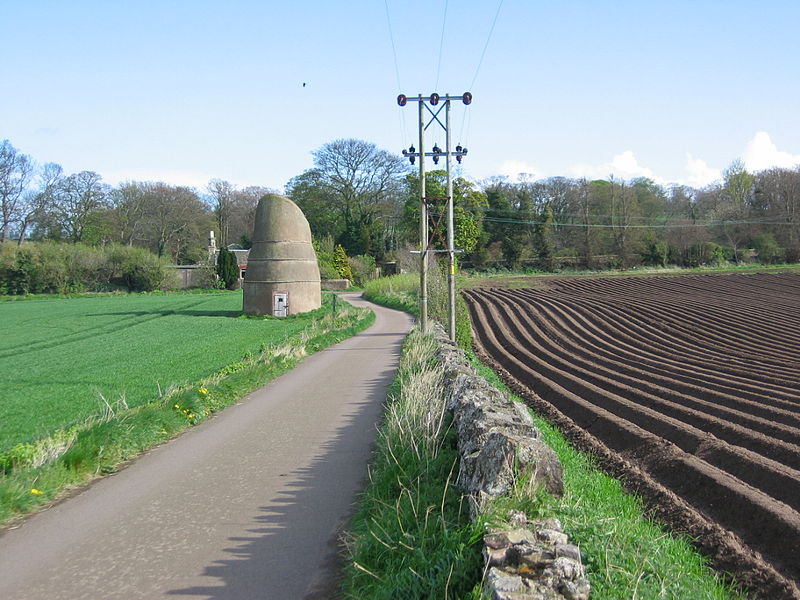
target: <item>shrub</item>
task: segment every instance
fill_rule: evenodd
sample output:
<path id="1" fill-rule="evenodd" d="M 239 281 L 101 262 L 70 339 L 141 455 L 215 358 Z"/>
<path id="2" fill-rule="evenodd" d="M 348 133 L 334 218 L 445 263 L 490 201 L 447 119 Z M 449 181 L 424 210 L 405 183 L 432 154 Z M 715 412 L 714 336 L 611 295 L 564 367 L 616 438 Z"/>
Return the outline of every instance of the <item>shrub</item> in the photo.
<path id="1" fill-rule="evenodd" d="M 27 242 L 20 246 L 5 244 L 0 245 L 0 293 L 11 295 L 54 293 L 65 294 L 86 291 L 107 291 L 120 287 L 133 291 L 151 291 L 163 285 L 166 273 L 163 261 L 145 249 L 113 245 L 102 248 L 93 248 L 77 244 L 65 244 L 49 241 L 40 243 Z"/>
<path id="2" fill-rule="evenodd" d="M 337 245 L 334 251 L 333 260 L 333 264 L 339 278 L 347 279 L 352 282 L 354 279 L 346 253 L 344 249 L 341 245 Z"/>
<path id="3" fill-rule="evenodd" d="M 784 251 L 778 244 L 771 233 L 762 233 L 753 237 L 752 241 L 752 245 L 756 252 L 759 262 L 763 264 L 775 264 L 780 262 L 784 259 L 785 255 Z"/>
<path id="4" fill-rule="evenodd" d="M 235 255 L 224 247 L 219 252 L 217 259 L 217 273 L 227 289 L 234 289 L 239 279 L 239 270 Z"/>
<path id="5" fill-rule="evenodd" d="M 368 281 L 375 278 L 375 274 L 377 266 L 374 258 L 369 255 L 358 255 L 348 259 L 349 265 L 356 285 L 362 286 Z"/>
<path id="6" fill-rule="evenodd" d="M 316 253 L 321 280 L 338 279 L 338 272 L 334 264 L 334 251 L 333 240 L 331 236 L 327 236 L 313 241 L 313 246 Z"/>
<path id="7" fill-rule="evenodd" d="M 664 240 L 659 240 L 653 236 L 648 236 L 644 242 L 644 248 L 641 254 L 643 264 L 649 266 L 666 267 L 669 256 L 669 246 Z"/>
<path id="8" fill-rule="evenodd" d="M 163 283 L 166 277 L 164 265 L 161 259 L 147 250 L 140 248 L 129 248 L 129 253 L 121 274 L 121 278 L 128 289 L 135 292 L 146 291 L 151 291 L 160 287 Z"/>

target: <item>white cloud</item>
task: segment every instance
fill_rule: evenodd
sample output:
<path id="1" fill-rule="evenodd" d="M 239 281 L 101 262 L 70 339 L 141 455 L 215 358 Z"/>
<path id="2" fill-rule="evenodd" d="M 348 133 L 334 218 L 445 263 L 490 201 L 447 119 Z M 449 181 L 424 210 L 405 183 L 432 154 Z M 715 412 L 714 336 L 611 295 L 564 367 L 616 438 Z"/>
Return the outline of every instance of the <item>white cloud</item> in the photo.
<path id="1" fill-rule="evenodd" d="M 543 177 L 541 170 L 531 164 L 518 160 L 509 160 L 504 162 L 498 167 L 497 172 L 502 175 L 512 178 L 519 178 L 520 175 L 530 175 L 537 179 L 539 179 Z"/>
<path id="2" fill-rule="evenodd" d="M 720 170 L 709 166 L 703 159 L 695 158 L 691 153 L 687 153 L 687 162 L 685 168 L 688 175 L 681 183 L 696 188 L 702 188 L 712 183 L 721 179 L 722 175 Z"/>
<path id="3" fill-rule="evenodd" d="M 573 177 L 585 177 L 591 179 L 604 179 L 612 175 L 616 178 L 628 180 L 639 177 L 646 177 L 651 179 L 657 183 L 663 183 L 664 179 L 656 175 L 652 169 L 639 165 L 638 161 L 632 151 L 628 150 L 613 157 L 611 161 L 597 165 L 583 164 L 578 164 L 570 166 L 568 170 Z"/>
<path id="4" fill-rule="evenodd" d="M 203 190 L 206 187 L 209 181 L 213 176 L 202 172 L 186 171 L 135 170 L 106 172 L 101 173 L 104 182 L 111 185 L 116 185 L 123 182 L 132 181 L 164 182 L 174 185 L 192 187 Z"/>
<path id="5" fill-rule="evenodd" d="M 777 146 L 772 142 L 768 133 L 761 130 L 748 142 L 744 157 L 744 161 L 747 168 L 751 172 L 764 170 L 772 167 L 793 168 L 800 163 L 800 155 L 794 155 L 784 151 L 778 150 Z"/>

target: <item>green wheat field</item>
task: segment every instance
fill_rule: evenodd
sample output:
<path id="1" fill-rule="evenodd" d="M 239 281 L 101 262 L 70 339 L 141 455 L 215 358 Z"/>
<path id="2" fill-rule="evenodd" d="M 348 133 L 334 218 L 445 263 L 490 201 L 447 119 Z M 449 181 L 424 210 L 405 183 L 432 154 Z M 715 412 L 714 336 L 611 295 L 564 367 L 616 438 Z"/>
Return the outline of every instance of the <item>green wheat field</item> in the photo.
<path id="1" fill-rule="evenodd" d="M 262 346 L 277 343 L 308 325 L 311 315 L 281 319 L 254 319 L 241 316 L 242 292 L 218 292 L 199 294 L 132 295 L 40 299 L 0 303 L 0 453 L 17 443 L 37 439 L 56 429 L 70 426 L 102 411 L 106 401 L 113 405 L 122 399 L 131 407 L 153 400 L 172 386 L 193 382 L 239 360 L 249 352 L 256 353 Z"/>

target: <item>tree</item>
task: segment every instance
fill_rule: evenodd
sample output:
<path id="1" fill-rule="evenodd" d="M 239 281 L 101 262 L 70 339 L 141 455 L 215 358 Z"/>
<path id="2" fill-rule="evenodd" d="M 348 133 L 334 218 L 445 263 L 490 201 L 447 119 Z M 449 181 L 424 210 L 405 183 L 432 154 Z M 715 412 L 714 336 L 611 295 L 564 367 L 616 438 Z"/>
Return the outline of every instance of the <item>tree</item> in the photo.
<path id="1" fill-rule="evenodd" d="M 468 254 L 476 249 L 483 233 L 484 212 L 488 206 L 485 193 L 475 189 L 472 183 L 461 177 L 455 177 L 453 181 L 454 223 L 454 243 L 456 248 Z M 426 172 L 426 196 L 434 198 L 428 204 L 429 234 L 433 248 L 443 249 L 447 247 L 446 196 L 446 171 L 441 170 Z M 406 241 L 418 242 L 419 228 L 419 176 L 413 173 L 406 176 L 405 208 L 402 223 Z"/>
<path id="2" fill-rule="evenodd" d="M 205 236 L 210 226 L 205 206 L 193 189 L 181 186 L 174 186 L 164 183 L 141 184 L 144 191 L 143 204 L 144 218 L 142 228 L 142 238 L 154 253 L 160 257 L 168 255 L 178 264 L 199 258 L 196 253 L 186 251 L 204 247 Z"/>
<path id="3" fill-rule="evenodd" d="M 211 179 L 207 188 L 210 195 L 212 209 L 215 217 L 219 235 L 219 242 L 221 247 L 226 247 L 230 243 L 229 238 L 231 220 L 234 212 L 234 196 L 235 186 L 227 181 L 216 179 Z"/>
<path id="4" fill-rule="evenodd" d="M 315 208 L 313 219 L 317 226 L 312 230 L 318 236 L 332 233 L 350 254 L 369 254 L 378 259 L 382 258 L 386 248 L 387 229 L 395 218 L 399 217 L 401 210 L 401 191 L 402 177 L 409 170 L 404 160 L 399 156 L 377 148 L 374 144 L 356 139 L 339 139 L 324 145 L 313 153 L 315 167 L 291 181 L 288 187 L 289 196 L 305 211 L 309 206 Z M 326 222 L 337 227 L 336 231 L 324 230 L 319 225 Z"/>
<path id="5" fill-rule="evenodd" d="M 117 231 L 117 240 L 121 245 L 132 246 L 137 241 L 143 241 L 146 219 L 148 184 L 136 182 L 127 182 L 120 185 L 111 192 L 109 197 L 112 210 L 114 212 Z"/>
<path id="6" fill-rule="evenodd" d="M 513 268 L 518 267 L 530 242 L 530 231 L 526 212 L 516 196 L 514 186 L 502 180 L 494 182 L 484 190 L 487 198 L 488 210 L 484 226 L 488 236 L 488 243 L 498 242 L 507 268 Z"/>
<path id="7" fill-rule="evenodd" d="M 11 225 L 22 221 L 24 215 L 23 206 L 23 197 L 34 173 L 34 166 L 30 156 L 19 153 L 7 139 L 0 143 L 0 242 L 6 241 L 9 237 Z"/>
<path id="8" fill-rule="evenodd" d="M 69 241 L 76 242 L 84 241 L 92 225 L 92 220 L 99 210 L 106 207 L 108 203 L 108 187 L 102 183 L 100 174 L 90 171 L 83 171 L 76 174 L 71 175 L 59 181 L 59 185 L 53 190 L 53 196 L 48 207 L 54 222 L 60 231 Z"/>
<path id="9" fill-rule="evenodd" d="M 266 195 L 276 193 L 273 189 L 257 186 L 250 186 L 239 190 L 235 190 L 233 194 L 229 228 L 229 243 L 235 243 L 244 248 L 249 249 L 252 244 L 252 239 L 255 223 L 255 214 L 259 200 Z"/>
<path id="10" fill-rule="evenodd" d="M 26 191 L 23 196 L 19 211 L 19 217 L 18 244 L 21 245 L 27 234 L 30 225 L 47 221 L 48 210 L 52 203 L 55 192 L 63 182 L 63 172 L 61 166 L 55 163 L 47 163 L 37 172 L 37 188 Z"/>
<path id="11" fill-rule="evenodd" d="M 553 225 L 554 217 L 551 204 L 547 203 L 544 208 L 540 217 L 540 221 L 535 228 L 535 247 L 539 257 L 540 267 L 546 271 L 555 271 L 555 246 L 553 238 Z"/>
<path id="12" fill-rule="evenodd" d="M 234 253 L 223 247 L 219 251 L 217 259 L 217 263 L 216 270 L 219 277 L 227 289 L 234 289 L 238 281 L 240 272 L 236 258 Z"/>

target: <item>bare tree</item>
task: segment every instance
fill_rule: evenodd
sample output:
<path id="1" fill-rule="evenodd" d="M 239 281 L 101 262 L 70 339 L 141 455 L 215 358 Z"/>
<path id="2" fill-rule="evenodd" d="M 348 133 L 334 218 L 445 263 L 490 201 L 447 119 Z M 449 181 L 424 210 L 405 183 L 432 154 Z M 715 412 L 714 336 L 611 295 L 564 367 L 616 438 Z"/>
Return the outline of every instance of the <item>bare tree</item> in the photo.
<path id="1" fill-rule="evenodd" d="M 62 180 L 54 191 L 53 198 L 50 209 L 55 222 L 67 239 L 74 242 L 80 242 L 84 240 L 92 218 L 99 210 L 107 206 L 108 187 L 102 183 L 100 174 L 90 171 L 83 171 L 69 176 Z"/>
<path id="2" fill-rule="evenodd" d="M 205 237 L 204 229 L 207 225 L 207 212 L 205 206 L 194 190 L 186 187 L 174 186 L 164 183 L 141 184 L 145 191 L 143 199 L 144 203 L 143 211 L 144 217 L 142 237 L 148 241 L 151 249 L 161 256 L 170 255 L 174 261 L 181 262 L 190 247 L 202 248 Z"/>
<path id="3" fill-rule="evenodd" d="M 235 186 L 229 182 L 218 179 L 212 179 L 207 186 L 208 191 L 210 195 L 211 205 L 216 219 L 216 223 L 219 231 L 219 240 L 221 247 L 225 247 L 230 243 L 229 238 L 231 221 L 234 213 L 234 198 Z"/>
<path id="4" fill-rule="evenodd" d="M 136 240 L 142 240 L 146 221 L 147 196 L 149 184 L 138 182 L 126 182 L 111 191 L 109 198 L 113 213 L 118 242 L 124 245 L 132 246 Z"/>
<path id="5" fill-rule="evenodd" d="M 46 220 L 48 212 L 53 202 L 56 192 L 62 184 L 64 179 L 62 167 L 55 163 L 47 163 L 38 171 L 37 180 L 37 189 L 28 191 L 23 198 L 23 206 L 20 212 L 19 239 L 18 243 L 21 244 L 29 227 L 33 223 Z"/>
<path id="6" fill-rule="evenodd" d="M 232 206 L 229 224 L 229 243 L 235 243 L 243 247 L 250 247 L 255 221 L 255 214 L 258 202 L 263 196 L 277 192 L 269 188 L 258 186 L 250 186 L 239 190 L 235 190 L 232 199 Z"/>
<path id="7" fill-rule="evenodd" d="M 11 225 L 21 222 L 25 193 L 34 173 L 34 165 L 29 156 L 19 153 L 7 139 L 0 143 L 0 241 L 6 241 L 9 237 Z"/>

